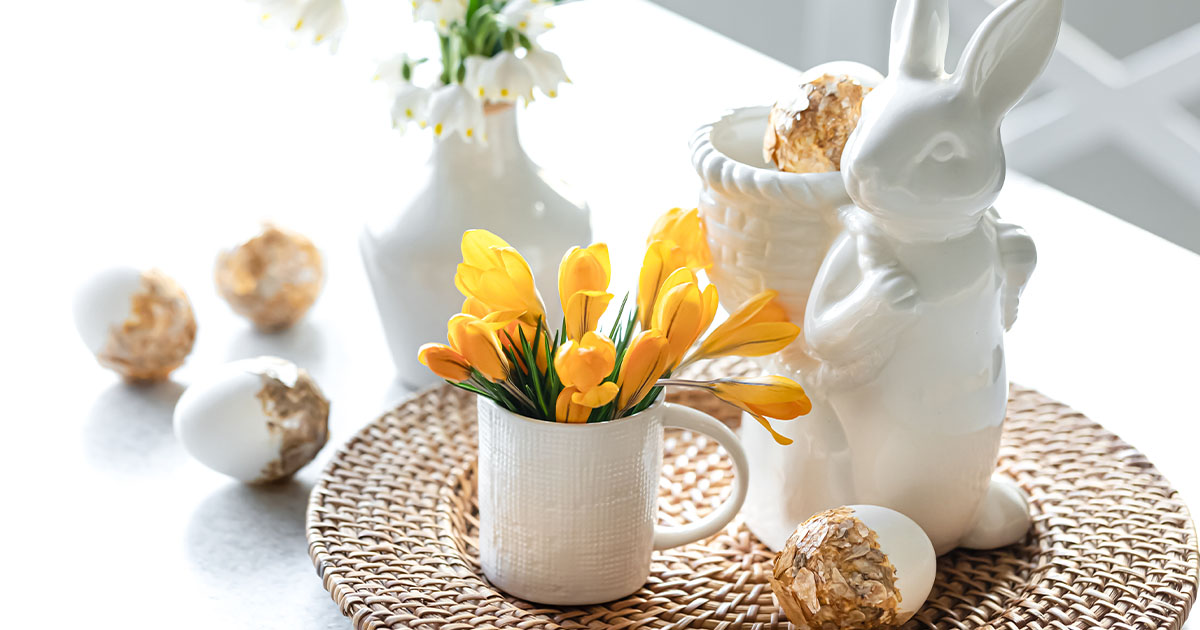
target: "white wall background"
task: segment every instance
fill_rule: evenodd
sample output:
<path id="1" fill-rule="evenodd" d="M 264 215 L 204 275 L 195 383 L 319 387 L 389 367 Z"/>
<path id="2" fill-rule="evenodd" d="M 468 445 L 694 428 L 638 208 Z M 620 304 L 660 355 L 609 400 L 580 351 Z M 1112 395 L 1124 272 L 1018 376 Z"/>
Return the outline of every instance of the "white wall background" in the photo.
<path id="1" fill-rule="evenodd" d="M 1200 254 L 1200 0 L 1066 0 L 1066 23 L 1055 58 L 1041 81 L 1005 124 L 1004 133 L 1010 166 Z M 655 0 L 659 4 L 800 69 L 833 59 L 853 59 L 884 69 L 892 0 Z M 951 0 L 952 30 L 948 67 L 953 65 L 971 32 L 998 0 Z"/>

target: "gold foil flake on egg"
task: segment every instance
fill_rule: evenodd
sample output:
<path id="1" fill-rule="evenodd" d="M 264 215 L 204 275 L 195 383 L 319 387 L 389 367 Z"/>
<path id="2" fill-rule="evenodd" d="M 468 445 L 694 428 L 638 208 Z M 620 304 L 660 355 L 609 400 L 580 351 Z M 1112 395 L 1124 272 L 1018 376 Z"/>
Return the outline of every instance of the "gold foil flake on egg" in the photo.
<path id="1" fill-rule="evenodd" d="M 126 380 L 132 382 L 152 382 L 166 380 L 171 372 L 182 364 L 193 347 L 197 328 L 192 307 L 185 293 L 174 280 L 156 269 L 141 273 L 139 290 L 132 295 L 129 315 L 122 323 L 111 328 L 106 344 L 97 357 L 102 365 L 117 372 Z"/>
<path id="2" fill-rule="evenodd" d="M 309 239 L 299 234 L 267 223 L 259 235 L 218 256 L 215 272 L 215 282 L 220 294 L 236 312 L 252 321 L 259 329 L 269 332 L 279 331 L 290 327 L 302 317 L 315 301 L 322 287 L 324 278 L 321 254 Z"/>
<path id="3" fill-rule="evenodd" d="M 842 152 L 861 115 L 862 100 L 869 90 L 847 76 L 836 77 L 826 74 L 816 80 L 800 85 L 795 95 L 780 100 L 771 109 L 763 147 L 764 159 L 776 165 L 780 170 L 798 173 L 819 173 L 839 170 Z"/>
<path id="4" fill-rule="evenodd" d="M 290 476 L 314 458 L 327 441 L 330 404 L 309 374 L 286 361 L 278 360 L 265 367 L 260 375 L 263 386 L 256 395 L 268 420 L 267 430 L 272 434 L 282 436 L 279 457 L 268 463 L 254 483 L 267 483 Z"/>
<path id="5" fill-rule="evenodd" d="M 855 517 L 852 509 L 843 507 L 818 513 L 798 527 L 775 558 L 770 584 L 778 602 L 791 622 L 799 629 L 842 630 L 862 630 L 895 625 L 898 621 L 897 612 L 901 597 L 896 582 L 895 568 L 879 546 L 876 533 Z"/>

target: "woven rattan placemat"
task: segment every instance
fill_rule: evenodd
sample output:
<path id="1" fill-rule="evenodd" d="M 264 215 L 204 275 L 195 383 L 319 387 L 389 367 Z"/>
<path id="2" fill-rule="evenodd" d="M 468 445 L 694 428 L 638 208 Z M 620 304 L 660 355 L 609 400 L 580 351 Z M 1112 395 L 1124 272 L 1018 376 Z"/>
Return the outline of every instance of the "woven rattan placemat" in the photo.
<path id="1" fill-rule="evenodd" d="M 310 554 L 326 589 L 358 629 L 413 628 L 422 630 L 604 628 L 781 629 L 790 626 L 775 605 L 767 581 L 772 555 L 738 520 L 710 540 L 655 554 L 649 582 L 632 597 L 603 605 L 573 608 L 540 607 L 508 597 L 480 577 L 475 546 L 475 404 L 472 396 L 447 385 L 420 393 L 369 425 L 340 448 L 313 490 L 306 522 Z M 1031 496 L 1035 525 L 1025 543 L 992 552 L 956 551 L 939 559 L 937 582 L 923 610 L 905 627 L 1042 629 L 1057 628 L 1178 629 L 1197 595 L 1198 557 L 1196 531 L 1179 496 L 1141 453 L 1078 413 L 1035 392 L 1015 388 L 1010 400 L 999 469 L 1016 479 Z M 669 431 L 660 501 L 663 522 L 690 521 L 718 504 L 728 491 L 730 465 L 707 437 Z M 676 399 L 735 423 L 738 414 L 707 394 L 681 395 Z M 747 362 L 726 361 L 709 370 L 724 375 L 752 370 Z"/>

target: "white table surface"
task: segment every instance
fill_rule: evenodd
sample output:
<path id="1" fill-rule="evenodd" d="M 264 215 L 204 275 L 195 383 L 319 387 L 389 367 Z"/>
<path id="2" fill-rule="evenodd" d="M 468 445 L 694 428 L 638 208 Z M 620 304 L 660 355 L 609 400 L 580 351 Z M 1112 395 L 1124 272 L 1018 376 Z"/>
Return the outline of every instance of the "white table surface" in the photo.
<path id="1" fill-rule="evenodd" d="M 4 581 L 0 626 L 263 628 L 347 628 L 307 558 L 303 522 L 308 492 L 335 446 L 406 393 L 392 383 L 390 364 L 354 243 L 365 214 L 394 208 L 393 195 L 429 141 L 390 132 L 383 97 L 368 78 L 404 2 L 350 1 L 360 19 L 336 57 L 304 48 L 290 49 L 239 0 L 194 3 L 65 1 L 9 3 L 0 46 L 0 272 L 6 284 L 0 315 L 0 403 L 5 411 L 2 468 L 5 504 L 0 524 Z M 1011 177 L 1000 203 L 1004 215 L 1030 229 L 1042 257 L 1009 342 L 1010 376 L 1077 407 L 1141 448 L 1194 504 L 1200 504 L 1198 384 L 1200 380 L 1200 257 L 1026 178 Z M 538 102 L 521 114 L 529 153 L 580 189 L 593 204 L 596 238 L 612 244 L 616 278 L 633 278 L 641 240 L 657 212 L 694 203 L 697 187 L 686 144 L 692 130 L 730 106 L 767 103 L 797 72 L 640 0 L 609 0 L 564 6 L 544 44 L 562 54 L 576 83 L 554 102 Z M 331 445 L 292 482 L 271 489 L 242 487 L 189 459 L 173 438 L 169 420 L 174 400 L 199 371 L 227 360 L 266 353 L 292 358 L 315 376 L 333 401 Z M 194 352 L 172 382 L 152 388 L 130 388 L 96 365 L 75 335 L 68 306 L 74 287 L 86 273 L 118 261 L 159 266 L 183 283 L 192 298 L 201 329 Z M 312 235 L 327 257 L 328 287 L 308 318 L 292 332 L 259 336 L 216 297 L 210 276 L 214 252 L 251 221 L 270 217 Z"/>

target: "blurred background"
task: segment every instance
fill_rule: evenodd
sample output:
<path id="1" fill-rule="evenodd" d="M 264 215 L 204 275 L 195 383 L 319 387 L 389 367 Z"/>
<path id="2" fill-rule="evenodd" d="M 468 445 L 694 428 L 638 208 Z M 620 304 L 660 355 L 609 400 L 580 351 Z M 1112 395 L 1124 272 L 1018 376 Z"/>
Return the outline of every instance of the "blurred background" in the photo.
<path id="1" fill-rule="evenodd" d="M 1007 119 L 1003 130 L 1009 166 L 1195 252 L 1200 252 L 1200 0 L 1067 0 L 1064 26 L 1054 60 L 1032 92 Z M 888 32 L 893 2 L 885 0 L 653 0 L 659 4 L 796 68 L 806 68 L 831 59 L 857 60 L 883 70 L 887 62 Z M 948 68 L 953 66 L 973 29 L 1000 0 L 952 0 L 951 5 L 951 35 Z"/>

